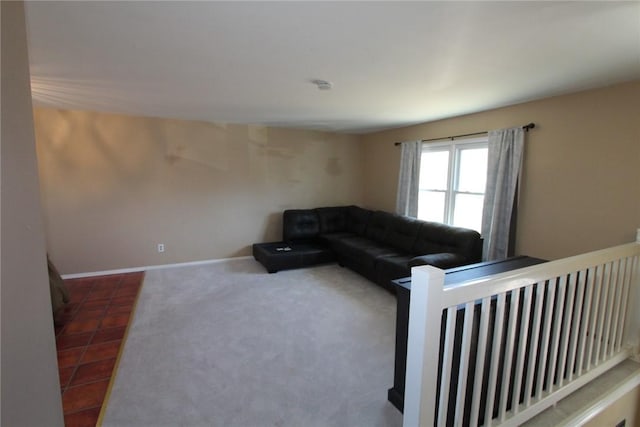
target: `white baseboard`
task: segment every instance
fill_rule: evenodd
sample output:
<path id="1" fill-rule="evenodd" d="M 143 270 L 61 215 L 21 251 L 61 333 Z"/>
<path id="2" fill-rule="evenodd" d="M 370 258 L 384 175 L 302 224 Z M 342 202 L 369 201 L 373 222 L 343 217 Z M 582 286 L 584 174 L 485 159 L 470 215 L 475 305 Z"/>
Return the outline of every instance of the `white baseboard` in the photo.
<path id="1" fill-rule="evenodd" d="M 161 269 L 174 268 L 212 264 L 230 261 L 248 259 L 252 259 L 252 256 L 244 256 L 238 257 L 195 261 L 179 263 L 156 265 L 109 270 L 91 272 L 66 274 L 60 276 L 64 279 L 72 279 L 117 274 L 121 274 L 145 271 Z"/>

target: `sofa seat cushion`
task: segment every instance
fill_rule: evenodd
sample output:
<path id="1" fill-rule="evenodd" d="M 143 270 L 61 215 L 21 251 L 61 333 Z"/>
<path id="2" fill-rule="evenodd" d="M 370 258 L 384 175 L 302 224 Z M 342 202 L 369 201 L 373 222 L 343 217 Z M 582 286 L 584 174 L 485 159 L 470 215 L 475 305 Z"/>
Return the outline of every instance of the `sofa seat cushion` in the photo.
<path id="1" fill-rule="evenodd" d="M 466 263 L 466 258 L 460 254 L 450 253 L 439 253 L 435 254 L 432 254 L 414 257 L 408 262 L 409 267 L 424 265 L 431 265 L 442 269 L 446 269 L 463 265 Z"/>
<path id="2" fill-rule="evenodd" d="M 409 261 L 413 258 L 413 255 L 407 254 L 399 254 L 401 255 L 396 255 L 380 257 L 376 260 L 376 270 L 381 278 L 386 281 L 389 281 L 410 276 L 411 273 L 409 265 Z"/>
<path id="3" fill-rule="evenodd" d="M 380 257 L 399 255 L 397 251 L 387 245 L 381 244 L 373 241 L 365 237 L 357 236 L 344 238 L 334 241 L 331 246 L 336 253 L 338 259 L 343 258 L 348 258 L 356 261 L 360 264 L 373 269 L 376 261 Z"/>
<path id="4" fill-rule="evenodd" d="M 319 235 L 319 240 L 324 242 L 332 247 L 336 241 L 342 240 L 353 237 L 357 237 L 357 235 L 353 233 L 344 231 L 346 232 L 323 233 Z"/>

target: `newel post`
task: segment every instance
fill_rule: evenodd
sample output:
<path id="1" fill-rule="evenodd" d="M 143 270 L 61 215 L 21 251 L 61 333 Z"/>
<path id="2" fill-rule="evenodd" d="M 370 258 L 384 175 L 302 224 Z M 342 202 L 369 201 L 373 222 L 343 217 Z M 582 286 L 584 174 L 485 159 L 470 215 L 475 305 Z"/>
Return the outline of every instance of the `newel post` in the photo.
<path id="1" fill-rule="evenodd" d="M 444 271 L 432 266 L 421 266 L 412 268 L 411 297 L 410 301 L 404 403 L 403 427 L 432 427 L 435 421 L 437 377 L 438 366 L 440 325 L 441 320 L 444 278 Z"/>

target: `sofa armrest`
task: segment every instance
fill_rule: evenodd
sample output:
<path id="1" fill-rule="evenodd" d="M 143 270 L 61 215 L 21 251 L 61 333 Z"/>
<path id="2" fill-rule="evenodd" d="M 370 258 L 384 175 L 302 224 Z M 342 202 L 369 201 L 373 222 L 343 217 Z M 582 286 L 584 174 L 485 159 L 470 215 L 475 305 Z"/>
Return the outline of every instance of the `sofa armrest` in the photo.
<path id="1" fill-rule="evenodd" d="M 445 269 L 454 267 L 465 264 L 466 258 L 461 255 L 453 253 L 436 253 L 427 255 L 417 256 L 413 258 L 408 262 L 408 266 L 411 267 L 423 265 L 431 265 L 441 269 Z"/>

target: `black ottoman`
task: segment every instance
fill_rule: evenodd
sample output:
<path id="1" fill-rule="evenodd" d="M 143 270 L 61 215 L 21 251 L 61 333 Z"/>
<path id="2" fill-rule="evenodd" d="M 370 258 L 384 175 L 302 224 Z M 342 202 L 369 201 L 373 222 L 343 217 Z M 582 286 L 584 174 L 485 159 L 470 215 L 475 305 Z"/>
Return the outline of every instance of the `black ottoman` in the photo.
<path id="1" fill-rule="evenodd" d="M 333 252 L 326 246 L 320 244 L 310 243 L 295 243 L 274 242 L 270 243 L 261 243 L 253 245 L 253 257 L 264 266 L 269 273 L 274 273 L 280 270 L 306 267 L 318 264 L 330 262 L 335 260 Z"/>

